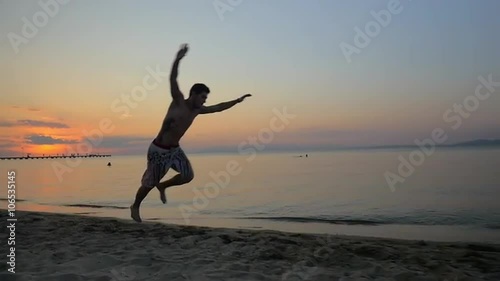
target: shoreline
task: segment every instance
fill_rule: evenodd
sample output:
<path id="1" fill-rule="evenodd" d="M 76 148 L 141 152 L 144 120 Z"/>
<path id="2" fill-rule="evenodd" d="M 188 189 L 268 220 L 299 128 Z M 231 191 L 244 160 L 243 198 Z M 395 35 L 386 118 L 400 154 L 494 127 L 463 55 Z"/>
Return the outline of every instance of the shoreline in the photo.
<path id="1" fill-rule="evenodd" d="M 391 223 L 387 224 L 369 223 L 364 224 L 350 223 L 329 223 L 314 221 L 303 222 L 284 217 L 271 219 L 252 217 L 221 217 L 199 216 L 191 218 L 189 222 L 177 216 L 162 216 L 162 214 L 174 213 L 167 207 L 161 214 L 159 208 L 148 206 L 143 206 L 141 212 L 143 222 L 152 222 L 170 225 L 207 227 L 212 228 L 271 230 L 289 233 L 368 237 L 409 240 L 419 240 L 431 242 L 476 242 L 500 245 L 500 228 L 486 228 L 474 225 L 437 225 L 403 224 Z M 34 212 L 43 212 L 57 214 L 82 215 L 100 218 L 112 218 L 127 221 L 132 221 L 128 206 L 116 206 L 81 204 L 59 205 L 23 202 L 16 206 L 19 211 Z"/>
<path id="2" fill-rule="evenodd" d="M 136 223 L 125 219 L 23 211 L 17 210 L 16 237 L 16 273 L 18 280 L 188 280 L 361 280 L 410 280 L 420 281 L 427 280 L 500 280 L 500 245 L 484 243 L 458 242 L 436 242 L 353 236 L 292 233 L 269 230 L 236 229 L 178 225 L 154 222 Z M 3 262 L 0 278 L 8 277 L 7 264 Z M 6 210 L 2 209 L 2 221 L 7 222 Z M 7 233 L 2 232 L 2 240 L 7 241 Z"/>

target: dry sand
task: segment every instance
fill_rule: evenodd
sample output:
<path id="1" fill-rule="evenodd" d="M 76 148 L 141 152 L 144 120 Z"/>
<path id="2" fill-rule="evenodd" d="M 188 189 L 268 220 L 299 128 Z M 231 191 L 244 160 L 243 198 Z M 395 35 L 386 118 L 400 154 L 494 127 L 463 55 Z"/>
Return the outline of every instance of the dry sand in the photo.
<path id="1" fill-rule="evenodd" d="M 487 245 L 464 243 L 444 243 L 336 236 L 285 233 L 270 231 L 219 229 L 147 223 L 140 224 L 130 221 L 80 216 L 25 212 L 17 211 L 16 244 L 16 269 L 15 279 L 7 270 L 5 250 L 1 251 L 4 260 L 1 266 L 0 280 L 40 280 L 47 281 L 108 280 L 121 281 L 144 280 L 201 280 L 343 280 L 370 280 L 425 281 L 500 280 L 500 245 Z M 3 248 L 7 248 L 7 232 L 2 231 L 1 236 Z M 5 230 L 6 211 L 2 210 L 2 220 Z"/>

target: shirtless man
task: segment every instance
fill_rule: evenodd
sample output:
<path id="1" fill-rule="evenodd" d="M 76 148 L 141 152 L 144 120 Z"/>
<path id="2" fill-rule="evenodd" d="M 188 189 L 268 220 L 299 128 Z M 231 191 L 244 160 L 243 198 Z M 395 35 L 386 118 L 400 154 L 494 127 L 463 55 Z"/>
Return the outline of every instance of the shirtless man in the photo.
<path id="1" fill-rule="evenodd" d="M 247 94 L 237 99 L 210 106 L 203 106 L 210 91 L 206 85 L 198 83 L 193 85 L 189 93 L 189 98 L 185 99 L 177 84 L 178 68 L 179 62 L 186 54 L 188 50 L 188 44 L 183 44 L 180 49 L 173 64 L 170 77 L 171 93 L 173 98 L 159 133 L 150 145 L 147 154 L 147 168 L 142 177 L 141 185 L 136 194 L 135 202 L 130 206 L 131 216 L 136 222 L 141 222 L 139 209 L 141 203 L 147 195 L 154 187 L 158 188 L 162 202 L 166 203 L 165 189 L 169 187 L 188 183 L 194 178 L 194 174 L 190 162 L 179 145 L 179 141 L 188 129 L 198 114 L 205 114 L 223 111 L 232 107 L 251 95 Z M 166 174 L 171 167 L 179 173 L 167 181 L 159 182 Z"/>

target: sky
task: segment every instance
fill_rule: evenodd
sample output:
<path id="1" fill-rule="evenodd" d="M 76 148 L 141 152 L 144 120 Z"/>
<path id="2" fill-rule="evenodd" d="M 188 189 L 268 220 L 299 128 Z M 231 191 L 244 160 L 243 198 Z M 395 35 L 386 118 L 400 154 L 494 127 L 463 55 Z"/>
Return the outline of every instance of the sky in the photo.
<path id="1" fill-rule="evenodd" d="M 244 0 L 134 1 L 60 0 L 16 1 L 0 0 L 0 94 L 0 155 L 79 153 L 144 154 L 148 145 L 157 134 L 171 100 L 167 78 L 176 53 L 182 43 L 188 43 L 191 49 L 180 64 L 178 81 L 185 96 L 193 83 L 205 83 L 212 90 L 206 104 L 214 104 L 235 99 L 247 93 L 253 96 L 225 111 L 199 116 L 180 142 L 188 152 L 233 151 L 252 145 L 270 149 L 314 149 L 336 147 L 408 144 L 430 137 L 436 128 L 444 129 L 447 143 L 487 138 L 500 138 L 500 86 L 481 86 L 479 77 L 500 82 L 500 16 L 500 2 L 496 0 L 472 1 L 461 0 L 435 1 L 362 1 L 298 0 L 254 1 Z"/>

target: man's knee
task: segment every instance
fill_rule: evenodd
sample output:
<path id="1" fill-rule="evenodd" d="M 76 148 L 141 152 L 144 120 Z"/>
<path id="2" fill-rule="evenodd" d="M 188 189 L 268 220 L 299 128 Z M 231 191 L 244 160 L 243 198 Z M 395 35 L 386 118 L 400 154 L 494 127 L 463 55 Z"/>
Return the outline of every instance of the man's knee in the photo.
<path id="1" fill-rule="evenodd" d="M 194 174 L 191 170 L 190 172 L 182 175 L 182 176 L 184 183 L 188 183 L 192 181 L 194 178 Z"/>

